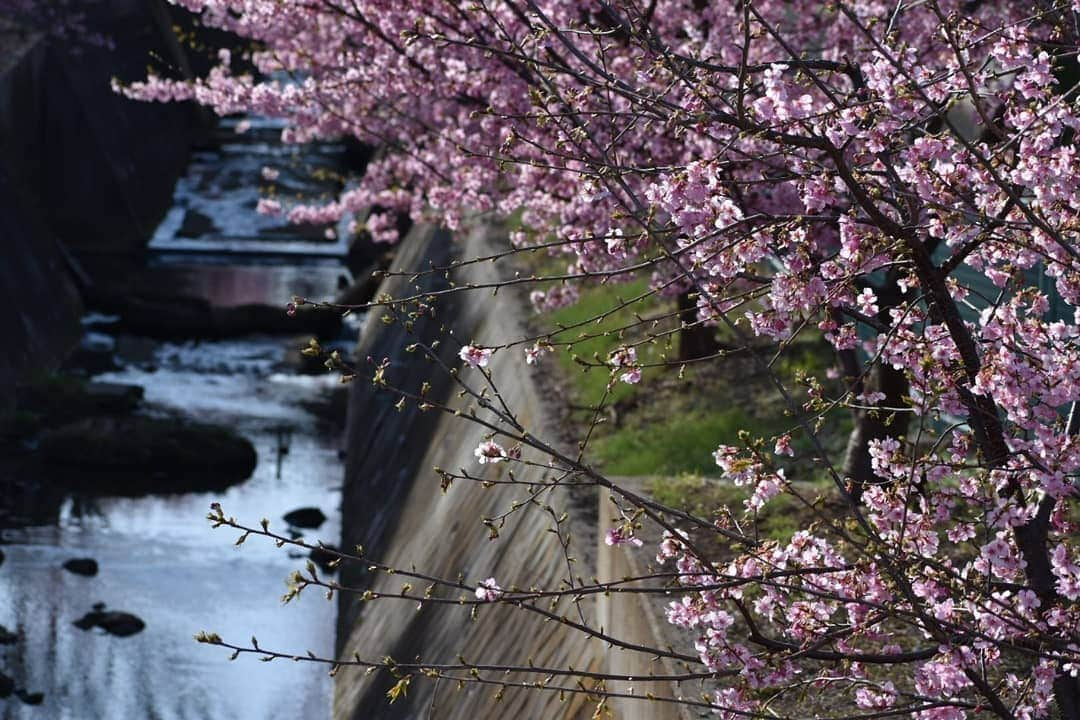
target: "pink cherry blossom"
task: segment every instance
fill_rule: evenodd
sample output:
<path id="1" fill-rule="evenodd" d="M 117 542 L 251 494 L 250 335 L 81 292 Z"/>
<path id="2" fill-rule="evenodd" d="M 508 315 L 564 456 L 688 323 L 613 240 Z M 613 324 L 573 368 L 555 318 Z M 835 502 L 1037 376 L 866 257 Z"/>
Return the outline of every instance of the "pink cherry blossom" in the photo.
<path id="1" fill-rule="evenodd" d="M 459 356 L 468 366 L 476 368 L 486 368 L 493 352 L 491 348 L 484 348 L 472 345 L 465 345 L 459 352 Z"/>
<path id="2" fill-rule="evenodd" d="M 498 444 L 490 440 L 482 442 L 474 451 L 474 454 L 480 464 L 495 463 L 508 459 L 508 454 L 506 450 Z"/>
<path id="3" fill-rule="evenodd" d="M 475 217 L 514 218 L 501 251 L 528 254 L 543 271 L 513 279 L 542 315 L 573 304 L 594 286 L 625 301 L 607 318 L 637 313 L 633 293 L 660 305 L 611 334 L 589 322 L 560 333 L 558 346 L 599 332 L 615 351 L 581 361 L 604 365 L 612 380 L 637 385 L 635 400 L 653 400 L 643 364 L 664 384 L 682 370 L 729 372 L 710 358 L 675 359 L 683 327 L 712 329 L 778 392 L 759 402 L 781 404 L 786 425 L 774 442 L 735 433 L 711 439 L 719 476 L 706 481 L 734 485 L 740 500 L 706 510 L 685 536 L 668 523 L 656 555 L 669 575 L 667 617 L 690 634 L 682 661 L 714 676 L 707 691 L 722 718 L 762 715 L 818 693 L 829 697 L 829 715 L 892 714 L 946 720 L 997 713 L 1020 718 L 1047 717 L 1066 675 L 1079 667 L 1080 548 L 1075 520 L 1080 444 L 1068 426 L 1080 396 L 1080 182 L 1077 178 L 1080 115 L 1071 73 L 1077 50 L 1076 1 L 1027 4 L 1001 0 L 837 3 L 535 0 L 493 3 L 431 2 L 270 3 L 265 0 L 178 0 L 205 23 L 250 40 L 252 73 L 228 53 L 205 76 L 190 81 L 156 77 L 117 87 L 127 95 L 158 103 L 193 100 L 223 115 L 250 113 L 279 118 L 288 143 L 343 137 L 380 148 L 361 177 L 327 199 L 263 198 L 258 211 L 325 226 L 350 223 L 381 244 L 398 240 L 399 216 L 460 230 Z M 587 445 L 579 462 L 561 453 L 546 460 L 554 470 L 600 480 Z M 792 351 L 821 342 L 822 370 L 792 370 Z M 486 368 L 494 349 L 467 344 L 459 355 L 470 368 Z M 761 524 L 788 507 L 798 528 L 770 535 Z M 488 439 L 475 450 L 480 463 L 503 461 L 514 454 Z M 527 365 L 542 357 L 539 341 L 517 337 L 498 347 L 524 346 Z M 618 526 L 604 533 L 609 544 L 634 544 L 634 533 Z M 722 562 L 699 552 L 717 541 L 725 548 Z M 489 579 L 476 596 L 490 602 L 499 588 Z M 828 433 L 853 427 L 846 443 Z"/>
<path id="4" fill-rule="evenodd" d="M 525 348 L 526 363 L 529 365 L 537 365 L 541 361 L 543 354 L 552 352 L 551 346 L 546 344 L 536 343 L 531 346 Z"/>
<path id="5" fill-rule="evenodd" d="M 641 381 L 641 368 L 637 364 L 637 357 L 635 348 L 631 347 L 622 347 L 612 353 L 609 360 L 612 366 L 617 369 L 624 369 L 624 372 L 619 373 L 619 379 L 623 382 L 629 384 L 635 384 Z"/>
<path id="6" fill-rule="evenodd" d="M 606 545 L 614 547 L 625 545 L 630 545 L 635 547 L 639 547 L 643 545 L 643 541 L 638 538 L 634 537 L 632 528 L 627 528 L 624 524 L 610 529 L 605 533 L 604 541 Z"/>
<path id="7" fill-rule="evenodd" d="M 503 595 L 503 590 L 492 576 L 479 583 L 475 591 L 475 595 L 478 600 L 485 602 L 494 602 L 500 599 Z"/>
<path id="8" fill-rule="evenodd" d="M 276 216 L 282 214 L 282 207 L 280 202 L 274 199 L 262 198 L 257 203 L 256 211 L 261 215 Z"/>

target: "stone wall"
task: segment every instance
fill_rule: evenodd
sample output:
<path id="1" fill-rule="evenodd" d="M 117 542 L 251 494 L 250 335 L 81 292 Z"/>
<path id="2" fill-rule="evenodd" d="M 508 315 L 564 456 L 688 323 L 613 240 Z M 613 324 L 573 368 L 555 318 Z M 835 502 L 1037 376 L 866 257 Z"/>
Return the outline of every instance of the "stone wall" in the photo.
<path id="1" fill-rule="evenodd" d="M 0 353 L 0 410 L 8 408 L 14 400 L 14 389 L 18 380 L 33 369 L 56 367 L 78 340 L 81 333 L 79 318 L 82 312 L 81 299 L 60 249 L 37 214 L 15 206 L 0 214 L 0 308 L 0 337 L 4 337 L 4 351 Z M 10 196 L 19 190 L 0 167 L 0 196 Z"/>
<path id="2" fill-rule="evenodd" d="M 182 73 L 186 62 L 172 32 L 172 21 L 161 0 L 106 0 L 86 10 L 97 31 L 114 41 L 113 47 L 65 42 L 12 25 L 0 25 L 0 45 L 6 60 L 0 80 L 0 162 L 22 190 L 17 198 L 0 197 L 0 213 L 12 212 L 12 204 L 33 205 L 55 237 L 79 254 L 129 252 L 141 248 L 170 204 L 174 183 L 186 164 L 191 145 L 203 128 L 203 116 L 191 105 L 138 103 L 112 92 L 112 78 L 130 81 L 145 78 L 148 65 Z"/>
<path id="3" fill-rule="evenodd" d="M 0 333 L 6 349 L 0 357 L 0 409 L 11 403 L 15 383 L 35 368 L 54 368 L 80 338 L 81 292 L 93 281 L 110 282 L 107 272 L 93 278 L 94 256 L 139 253 L 171 201 L 174 183 L 186 164 L 191 144 L 206 130 L 205 115 L 191 106 L 146 104 L 128 100 L 111 91 L 112 77 L 134 80 L 145 76 L 147 64 L 160 63 L 184 73 L 187 59 L 172 33 L 172 19 L 162 0 L 100 0 L 88 14 L 98 32 L 114 39 L 114 47 L 58 40 L 45 33 L 0 18 L 0 299 L 6 311 L 0 316 Z"/>

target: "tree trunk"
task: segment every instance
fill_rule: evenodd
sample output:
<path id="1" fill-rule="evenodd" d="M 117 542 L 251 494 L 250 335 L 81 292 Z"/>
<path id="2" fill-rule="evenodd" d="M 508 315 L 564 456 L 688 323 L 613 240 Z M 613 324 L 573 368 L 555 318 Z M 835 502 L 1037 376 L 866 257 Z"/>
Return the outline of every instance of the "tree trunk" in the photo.
<path id="1" fill-rule="evenodd" d="M 885 398 L 874 404 L 881 410 L 857 410 L 854 414 L 854 426 L 848 440 L 843 466 L 843 476 L 849 482 L 852 495 L 858 501 L 865 486 L 875 480 L 869 453 L 869 445 L 872 440 L 881 440 L 888 436 L 900 436 L 906 433 L 907 414 L 883 408 L 906 408 L 905 396 L 909 393 L 909 384 L 903 372 L 879 361 L 872 368 L 867 382 L 864 387 L 866 392 L 877 391 L 885 394 Z"/>
<path id="2" fill-rule="evenodd" d="M 678 360 L 683 361 L 695 360 L 713 355 L 719 351 L 720 345 L 716 338 L 716 328 L 698 323 L 696 302 L 690 298 L 689 293 L 680 293 L 677 300 L 681 329 L 679 333 L 679 343 Z"/>
<path id="3" fill-rule="evenodd" d="M 1080 682 L 1060 668 L 1054 683 L 1054 696 L 1061 720 L 1080 720 Z"/>

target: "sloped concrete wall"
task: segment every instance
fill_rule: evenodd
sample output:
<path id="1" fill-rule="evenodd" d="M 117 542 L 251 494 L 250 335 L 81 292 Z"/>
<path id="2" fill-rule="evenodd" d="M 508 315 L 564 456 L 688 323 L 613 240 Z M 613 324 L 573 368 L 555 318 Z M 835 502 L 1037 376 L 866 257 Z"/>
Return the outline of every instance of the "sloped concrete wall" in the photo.
<path id="1" fill-rule="evenodd" d="M 688 682 L 681 685 L 668 681 L 651 681 L 650 676 L 670 676 L 685 672 L 686 668 L 667 658 L 660 658 L 625 649 L 607 648 L 600 668 L 608 674 L 626 676 L 626 680 L 612 680 L 606 685 L 609 691 L 634 697 L 615 697 L 608 703 L 613 716 L 619 720 L 691 720 L 696 717 L 709 717 L 711 713 L 675 702 L 683 698 L 697 700 L 703 690 L 699 683 Z M 692 652 L 692 644 L 665 620 L 666 604 L 680 596 L 677 591 L 670 594 L 612 593 L 598 597 L 597 613 L 600 623 L 626 642 L 645 647 L 676 648 L 683 652 Z M 640 547 L 627 546 L 608 547 L 601 536 L 597 538 L 597 579 L 601 582 L 615 582 L 628 578 L 648 576 L 658 571 L 654 559 L 661 536 L 659 528 L 648 524 L 637 534 L 644 544 Z M 600 491 L 598 514 L 601 528 L 616 527 L 622 520 L 608 490 Z M 612 478 L 616 484 L 640 495 L 648 495 L 644 478 Z M 649 693 L 658 700 L 646 699 Z"/>
<path id="2" fill-rule="evenodd" d="M 507 464 L 479 466 L 473 454 L 484 430 L 465 420 L 434 411 L 420 413 L 413 403 L 399 414 L 392 406 L 397 399 L 365 383 L 354 386 L 350 406 L 347 473 L 343 510 L 344 546 L 364 545 L 372 559 L 452 579 L 460 574 L 469 584 L 494 576 L 503 587 L 555 587 L 566 574 L 566 560 L 551 529 L 553 520 L 540 508 L 528 506 L 511 515 L 497 540 L 490 540 L 479 519 L 503 513 L 527 495 L 520 486 L 499 483 L 488 488 L 458 480 L 444 496 L 433 468 L 465 469 L 495 480 L 508 470 Z M 401 662 L 421 656 L 427 662 L 455 663 L 460 656 L 472 662 L 586 669 L 599 667 L 601 645 L 531 612 L 500 606 L 480 606 L 474 622 L 467 606 L 427 605 L 418 610 L 415 602 L 380 600 L 366 604 L 348 593 L 341 598 L 339 625 L 340 656 L 379 659 L 388 655 Z M 414 678 L 407 697 L 389 706 L 385 694 L 394 681 L 386 674 L 343 669 L 336 677 L 334 720 L 429 717 L 446 719 L 590 717 L 596 706 L 583 695 L 508 688 L 498 704 L 492 699 L 499 686 L 468 684 L 459 690 L 453 682 Z M 468 403 L 455 395 L 447 375 L 401 348 L 417 339 L 433 340 L 444 327 L 463 343 L 495 344 L 520 334 L 519 303 L 505 289 L 494 298 L 489 291 L 471 291 L 438 303 L 437 318 L 417 317 L 410 337 L 400 325 L 383 326 L 380 312 L 372 312 L 362 336 L 359 357 L 392 358 L 387 376 L 393 383 L 416 390 L 425 379 L 432 383 L 431 397 L 464 409 Z M 539 391 L 526 369 L 520 348 L 495 353 L 490 368 L 504 397 L 523 425 L 542 437 L 549 422 Z M 452 252 L 447 234 L 428 228 L 416 228 L 405 241 L 393 267 L 420 271 L 432 261 L 442 266 Z M 594 529 L 592 509 L 575 506 L 566 496 L 555 496 L 551 505 L 569 511 L 581 577 L 591 577 Z M 361 567 L 343 571 L 344 584 L 389 592 L 400 592 L 403 578 L 383 575 L 372 579 Z M 400 297 L 413 285 L 435 290 L 446 281 L 440 275 L 411 281 L 393 277 L 381 290 Z M 461 257 L 478 257 L 489 247 L 488 229 L 480 228 L 465 239 Z M 467 273 L 473 282 L 494 278 L 499 269 L 486 262 Z M 459 344 L 443 340 L 442 361 L 456 367 Z M 514 469 L 519 480 L 540 480 L 541 468 Z M 486 674 L 487 678 L 536 681 L 541 676 Z M 587 601 L 581 608 L 593 622 L 596 609 Z M 463 370 L 462 378 L 479 379 L 477 370 Z M 454 599 L 467 593 L 454 591 L 440 594 Z"/>

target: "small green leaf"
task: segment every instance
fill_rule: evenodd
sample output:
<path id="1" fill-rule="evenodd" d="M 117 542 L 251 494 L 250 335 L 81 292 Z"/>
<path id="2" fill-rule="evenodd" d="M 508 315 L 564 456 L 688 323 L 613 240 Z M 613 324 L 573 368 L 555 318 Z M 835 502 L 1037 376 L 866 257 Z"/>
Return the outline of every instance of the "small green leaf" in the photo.
<path id="1" fill-rule="evenodd" d="M 407 691 L 411 678 L 411 674 L 401 679 L 387 692 L 387 696 L 391 704 L 397 701 L 398 699 L 407 695 Z"/>

